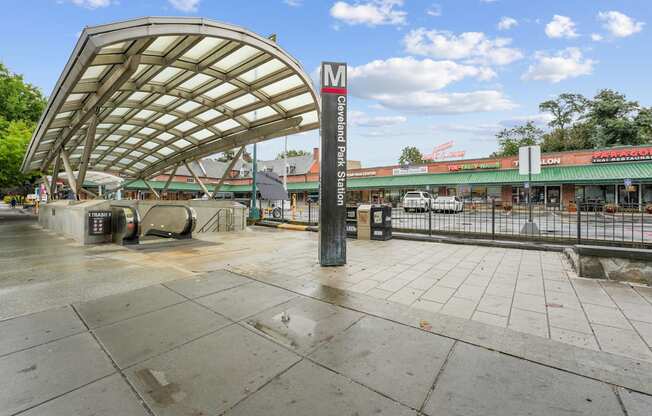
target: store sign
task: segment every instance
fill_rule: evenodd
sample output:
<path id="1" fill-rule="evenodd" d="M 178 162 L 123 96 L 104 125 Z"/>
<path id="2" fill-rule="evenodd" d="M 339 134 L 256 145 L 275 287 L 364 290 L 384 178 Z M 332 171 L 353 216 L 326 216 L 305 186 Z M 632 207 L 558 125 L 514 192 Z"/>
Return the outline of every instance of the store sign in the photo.
<path id="1" fill-rule="evenodd" d="M 348 178 L 355 177 L 359 177 L 376 176 L 376 171 L 364 171 L 360 172 L 348 172 L 347 176 Z"/>
<path id="2" fill-rule="evenodd" d="M 615 149 L 611 150 L 595 151 L 592 156 L 592 163 L 609 163 L 614 162 L 635 161 L 652 160 L 652 148 L 634 148 L 632 149 Z"/>
<path id="3" fill-rule="evenodd" d="M 500 162 L 488 162 L 484 163 L 471 163 L 459 164 L 449 165 L 448 168 L 449 171 L 463 171 L 467 170 L 490 169 L 497 169 L 501 167 Z"/>
<path id="4" fill-rule="evenodd" d="M 336 266 L 346 264 L 346 203 L 347 151 L 347 68 L 346 63 L 322 62 L 321 69 L 321 148 L 320 203 L 319 254 L 320 266 Z"/>
<path id="5" fill-rule="evenodd" d="M 561 163 L 561 158 L 556 157 L 558 158 L 541 158 L 540 161 L 541 166 L 558 165 L 562 164 Z M 516 160 L 513 162 L 514 166 L 518 167 L 519 166 L 519 162 L 520 161 Z"/>
<path id="6" fill-rule="evenodd" d="M 406 175 L 417 174 L 421 174 L 428 173 L 428 167 L 426 166 L 416 166 L 418 167 L 397 168 L 393 169 L 392 174 L 395 176 Z"/>

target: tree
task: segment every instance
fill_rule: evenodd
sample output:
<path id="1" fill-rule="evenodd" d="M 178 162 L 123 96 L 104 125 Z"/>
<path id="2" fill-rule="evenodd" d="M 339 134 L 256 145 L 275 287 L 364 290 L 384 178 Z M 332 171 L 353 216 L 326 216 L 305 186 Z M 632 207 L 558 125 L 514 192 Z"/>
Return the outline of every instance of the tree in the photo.
<path id="1" fill-rule="evenodd" d="M 24 183 L 33 181 L 34 175 L 20 173 L 20 169 L 24 155 L 34 127 L 32 123 L 21 120 L 16 120 L 8 122 L 1 120 L 0 123 L 0 188 L 6 188 L 24 185 Z"/>
<path id="2" fill-rule="evenodd" d="M 228 162 L 232 160 L 235 156 L 236 151 L 232 149 L 224 152 L 222 154 L 218 159 L 218 161 L 224 162 Z M 247 162 L 251 162 L 252 158 L 246 148 L 245 149 L 241 157 Z"/>
<path id="3" fill-rule="evenodd" d="M 16 120 L 25 120 L 36 123 L 40 117 L 46 103 L 44 96 L 38 88 L 28 83 L 24 82 L 22 76 L 12 73 L 0 62 L 0 114 L 6 121 L 10 122 Z"/>
<path id="4" fill-rule="evenodd" d="M 305 156 L 310 155 L 310 153 L 304 150 L 288 150 L 287 153 L 287 158 L 292 157 Z M 285 157 L 285 153 L 287 152 L 280 152 L 276 157 L 277 160 L 286 158 Z"/>
<path id="5" fill-rule="evenodd" d="M 496 135 L 500 148 L 498 151 L 493 153 L 491 157 L 496 157 L 513 156 L 518 155 L 519 147 L 540 144 L 544 131 L 535 125 L 533 121 L 529 121 L 524 125 L 518 126 L 508 129 L 504 129 Z"/>
<path id="6" fill-rule="evenodd" d="M 399 165 L 414 165 L 423 164 L 424 162 L 423 156 L 421 152 L 416 147 L 410 146 L 406 146 L 408 147 L 403 148 L 401 154 L 399 158 Z"/>
<path id="7" fill-rule="evenodd" d="M 645 143 L 645 138 L 638 134 L 642 127 L 638 125 L 635 120 L 640 111 L 640 105 L 635 101 L 630 101 L 626 99 L 625 95 L 609 89 L 605 89 L 598 92 L 598 93 L 588 105 L 588 109 L 585 119 L 594 127 L 594 147 L 608 147 L 618 145 L 636 145 Z"/>
<path id="8" fill-rule="evenodd" d="M 39 89 L 30 84 L 24 82 L 22 76 L 10 72 L 4 65 L 0 63 L 0 188 L 14 188 L 34 180 L 34 175 L 20 173 L 20 167 L 29 141 L 35 126 L 45 106 L 45 99 Z"/>
<path id="9" fill-rule="evenodd" d="M 552 120 L 548 123 L 550 127 L 557 130 L 561 140 L 563 141 L 565 136 L 566 130 L 570 125 L 584 113 L 589 102 L 585 97 L 579 94 L 567 93 L 562 93 L 555 99 L 545 101 L 539 105 L 539 110 L 543 112 L 548 112 L 553 116 Z"/>

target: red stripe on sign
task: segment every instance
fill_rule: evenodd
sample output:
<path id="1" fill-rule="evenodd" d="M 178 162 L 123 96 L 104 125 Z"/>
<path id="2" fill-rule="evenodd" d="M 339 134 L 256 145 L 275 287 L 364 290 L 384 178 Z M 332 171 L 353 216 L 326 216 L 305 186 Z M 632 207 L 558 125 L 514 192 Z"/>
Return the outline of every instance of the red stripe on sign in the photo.
<path id="1" fill-rule="evenodd" d="M 347 89 L 346 88 L 326 87 L 322 87 L 321 92 L 324 93 L 330 93 L 344 95 L 347 93 Z"/>

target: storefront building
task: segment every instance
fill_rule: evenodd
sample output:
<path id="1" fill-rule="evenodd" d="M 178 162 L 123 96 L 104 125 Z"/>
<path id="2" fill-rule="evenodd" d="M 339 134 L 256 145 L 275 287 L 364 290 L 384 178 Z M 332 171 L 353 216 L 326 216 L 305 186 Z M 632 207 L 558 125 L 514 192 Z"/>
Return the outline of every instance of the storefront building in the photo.
<path id="1" fill-rule="evenodd" d="M 591 150 L 542 154 L 542 173 L 532 178 L 532 201 L 550 208 L 564 210 L 575 204 L 589 204 L 599 206 L 610 204 L 640 209 L 652 203 L 652 146 L 638 146 Z M 405 192 L 415 190 L 426 190 L 436 196 L 456 195 L 468 202 L 494 202 L 515 205 L 525 203 L 529 191 L 526 177 L 518 174 L 518 157 L 505 157 L 437 162 L 416 166 L 389 166 L 353 169 L 348 170 L 348 199 L 349 203 L 381 202 L 399 205 Z M 317 150 L 313 157 L 314 164 L 299 174 L 287 174 L 288 190 L 299 203 L 317 199 L 319 172 Z M 175 197 L 184 197 L 202 191 L 197 184 L 186 182 L 180 177 L 175 177 L 169 188 Z M 246 198 L 251 189 L 251 178 L 236 178 L 227 181 L 222 190 Z M 136 183 L 129 190 L 146 192 L 147 186 Z M 163 186 L 166 178 L 160 177 L 154 182 L 149 182 L 155 186 Z"/>

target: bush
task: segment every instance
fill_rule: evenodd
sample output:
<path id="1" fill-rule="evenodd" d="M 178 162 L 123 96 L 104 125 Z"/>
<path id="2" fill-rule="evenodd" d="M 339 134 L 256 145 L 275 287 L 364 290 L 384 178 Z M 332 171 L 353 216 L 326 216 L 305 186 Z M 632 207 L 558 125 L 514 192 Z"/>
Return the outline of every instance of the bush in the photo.
<path id="1" fill-rule="evenodd" d="M 606 204 L 604 207 L 604 211 L 608 213 L 614 213 L 618 212 L 618 205 L 614 204 Z"/>

